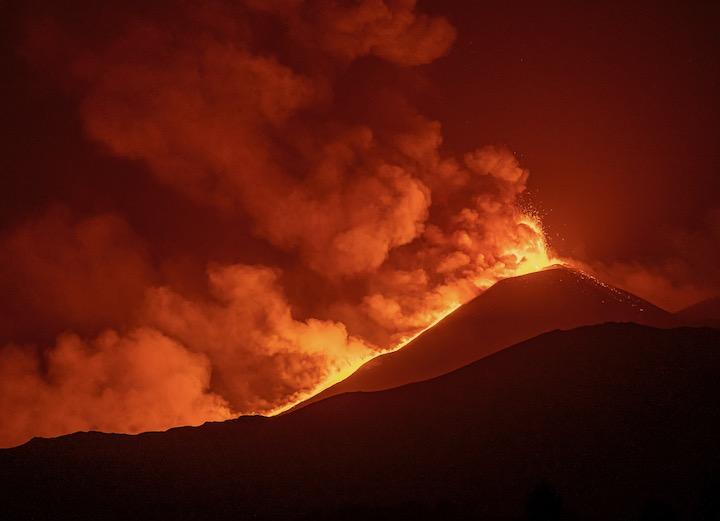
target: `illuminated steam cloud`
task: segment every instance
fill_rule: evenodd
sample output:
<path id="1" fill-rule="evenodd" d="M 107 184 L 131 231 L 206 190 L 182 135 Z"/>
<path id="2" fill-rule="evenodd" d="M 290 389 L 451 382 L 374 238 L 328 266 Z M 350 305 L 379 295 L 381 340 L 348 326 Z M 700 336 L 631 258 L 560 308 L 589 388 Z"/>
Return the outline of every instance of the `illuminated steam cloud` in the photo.
<path id="1" fill-rule="evenodd" d="M 50 23 L 63 47 L 52 63 L 81 100 L 81 115 L 88 136 L 119 157 L 141 161 L 158 181 L 207 209 L 250 224 L 253 233 L 282 254 L 284 271 L 273 264 L 215 263 L 207 257 L 208 290 L 203 294 L 190 293 L 163 280 L 151 255 L 152 239 L 138 237 L 119 216 L 99 216 L 80 224 L 54 214 L 5 238 L 4 246 L 17 261 L 12 271 L 39 285 L 33 294 L 49 306 L 63 328 L 108 327 L 97 335 L 62 334 L 51 348 L 41 349 L 11 345 L 0 351 L 0 399 L 7 419 L 0 433 L 2 445 L 18 443 L 34 435 L 53 435 L 83 428 L 133 432 L 278 410 L 345 375 L 375 353 L 390 349 L 500 278 L 537 270 L 552 263 L 538 221 L 517 205 L 528 175 L 509 151 L 489 145 L 455 158 L 442 153 L 441 125 L 420 115 L 393 83 L 376 82 L 348 97 L 345 79 L 358 66 L 407 69 L 434 61 L 447 52 L 456 34 L 448 21 L 416 12 L 414 1 L 307 2 L 292 1 L 216 3 L 201 11 L 190 6 L 116 17 L 121 28 L 90 42 L 75 41 L 59 22 Z M 90 266 L 90 277 L 58 278 L 56 265 L 40 260 L 56 249 L 69 266 Z M 282 287 L 284 276 L 317 281 L 320 304 Z M 40 56 L 43 44 L 36 39 L 28 44 Z M 72 239 L 59 245 L 55 228 Z"/>

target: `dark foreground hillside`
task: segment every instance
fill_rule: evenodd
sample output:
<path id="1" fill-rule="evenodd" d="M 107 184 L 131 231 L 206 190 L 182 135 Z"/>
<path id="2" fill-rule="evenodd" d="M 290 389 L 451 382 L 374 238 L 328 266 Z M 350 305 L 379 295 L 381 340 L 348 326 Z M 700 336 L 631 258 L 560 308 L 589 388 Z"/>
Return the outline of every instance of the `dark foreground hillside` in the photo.
<path id="1" fill-rule="evenodd" d="M 609 324 L 548 333 L 490 356 L 445 376 L 387 391 L 339 395 L 278 418 L 242 418 L 235 421 L 134 436 L 85 433 L 49 440 L 34 440 L 19 448 L 0 451 L 0 519 L 203 519 L 576 519 L 599 520 L 648 519 L 716 519 L 720 488 L 716 473 L 720 458 L 720 331 L 711 329 L 657 329 L 629 324 Z"/>

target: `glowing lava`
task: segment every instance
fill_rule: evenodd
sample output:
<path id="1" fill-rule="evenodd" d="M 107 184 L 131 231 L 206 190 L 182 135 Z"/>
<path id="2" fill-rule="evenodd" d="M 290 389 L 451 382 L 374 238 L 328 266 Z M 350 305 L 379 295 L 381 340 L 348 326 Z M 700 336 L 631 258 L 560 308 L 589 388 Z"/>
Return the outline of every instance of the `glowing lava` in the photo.
<path id="1" fill-rule="evenodd" d="M 296 405 L 349 377 L 363 365 L 376 357 L 396 351 L 403 348 L 424 333 L 432 328 L 460 307 L 463 303 L 453 302 L 448 304 L 447 308 L 437 315 L 435 319 L 428 325 L 419 331 L 402 339 L 399 343 L 388 349 L 380 351 L 373 355 L 356 359 L 353 363 L 333 374 L 311 392 L 305 393 L 299 398 L 291 402 L 269 412 L 266 416 L 272 416 L 280 414 L 291 409 Z"/>
<path id="2" fill-rule="evenodd" d="M 523 236 L 525 240 L 521 243 L 505 248 L 502 255 L 505 261 L 495 264 L 490 272 L 484 271 L 483 276 L 472 278 L 472 284 L 477 290 L 461 300 L 453 298 L 462 295 L 462 291 L 447 291 L 443 293 L 447 296 L 439 308 L 425 310 L 422 316 L 428 324 L 413 333 L 404 336 L 395 344 L 388 348 L 376 351 L 372 354 L 357 358 L 331 374 L 311 392 L 304 393 L 291 402 L 266 413 L 269 417 L 287 411 L 299 403 L 317 394 L 347 378 L 369 361 L 379 356 L 402 349 L 455 311 L 468 301 L 501 279 L 524 275 L 542 270 L 558 264 L 566 265 L 567 262 L 556 257 L 549 249 L 541 222 L 536 216 L 524 215 L 518 222 L 518 228 L 527 232 Z"/>

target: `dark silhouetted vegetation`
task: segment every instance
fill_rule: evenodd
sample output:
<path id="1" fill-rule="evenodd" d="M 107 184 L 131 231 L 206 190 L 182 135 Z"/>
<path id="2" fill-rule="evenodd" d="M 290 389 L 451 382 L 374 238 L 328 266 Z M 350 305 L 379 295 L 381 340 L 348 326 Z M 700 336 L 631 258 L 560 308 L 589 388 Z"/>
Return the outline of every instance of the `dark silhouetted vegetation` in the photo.
<path id="1" fill-rule="evenodd" d="M 677 521 L 678 518 L 672 506 L 662 501 L 657 500 L 653 500 L 646 503 L 644 508 L 640 517 L 640 521 Z"/>
<path id="2" fill-rule="evenodd" d="M 543 481 L 536 486 L 529 495 L 526 505 L 526 515 L 525 519 L 528 521 L 556 521 L 568 519 L 563 507 L 563 500 L 555 489 L 547 482 Z"/>

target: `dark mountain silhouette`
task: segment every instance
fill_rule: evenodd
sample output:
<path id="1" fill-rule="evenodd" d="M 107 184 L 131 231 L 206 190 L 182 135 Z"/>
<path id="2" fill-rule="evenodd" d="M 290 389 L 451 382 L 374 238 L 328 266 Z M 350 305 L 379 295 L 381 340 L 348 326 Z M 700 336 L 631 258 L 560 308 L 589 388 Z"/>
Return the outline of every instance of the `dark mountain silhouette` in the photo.
<path id="1" fill-rule="evenodd" d="M 720 297 L 714 297 L 699 302 L 680 311 L 676 314 L 681 321 L 688 325 L 692 325 L 714 327 L 720 327 Z"/>
<path id="2" fill-rule="evenodd" d="M 20 447 L 0 451 L 0 514 L 5 519 L 204 519 L 484 519 L 581 519 L 586 520 L 639 519 L 669 513 L 683 519 L 716 514 L 720 480 L 716 480 L 720 451 L 720 330 L 705 328 L 658 329 L 631 324 L 606 324 L 544 334 L 435 379 L 378 392 L 341 394 L 277 418 L 244 417 L 237 420 L 133 436 L 83 432 L 54 439 L 36 439 Z"/>
<path id="3" fill-rule="evenodd" d="M 561 266 L 555 266 L 550 269 L 500 281 L 400 350 L 380 356 L 366 363 L 350 376 L 295 407 L 299 408 L 315 401 L 345 392 L 381 390 L 428 379 L 444 374 L 506 347 L 548 331 L 609 322 L 629 322 L 667 328 L 677 322 L 671 314 L 636 296 L 601 282 L 579 271 Z"/>

